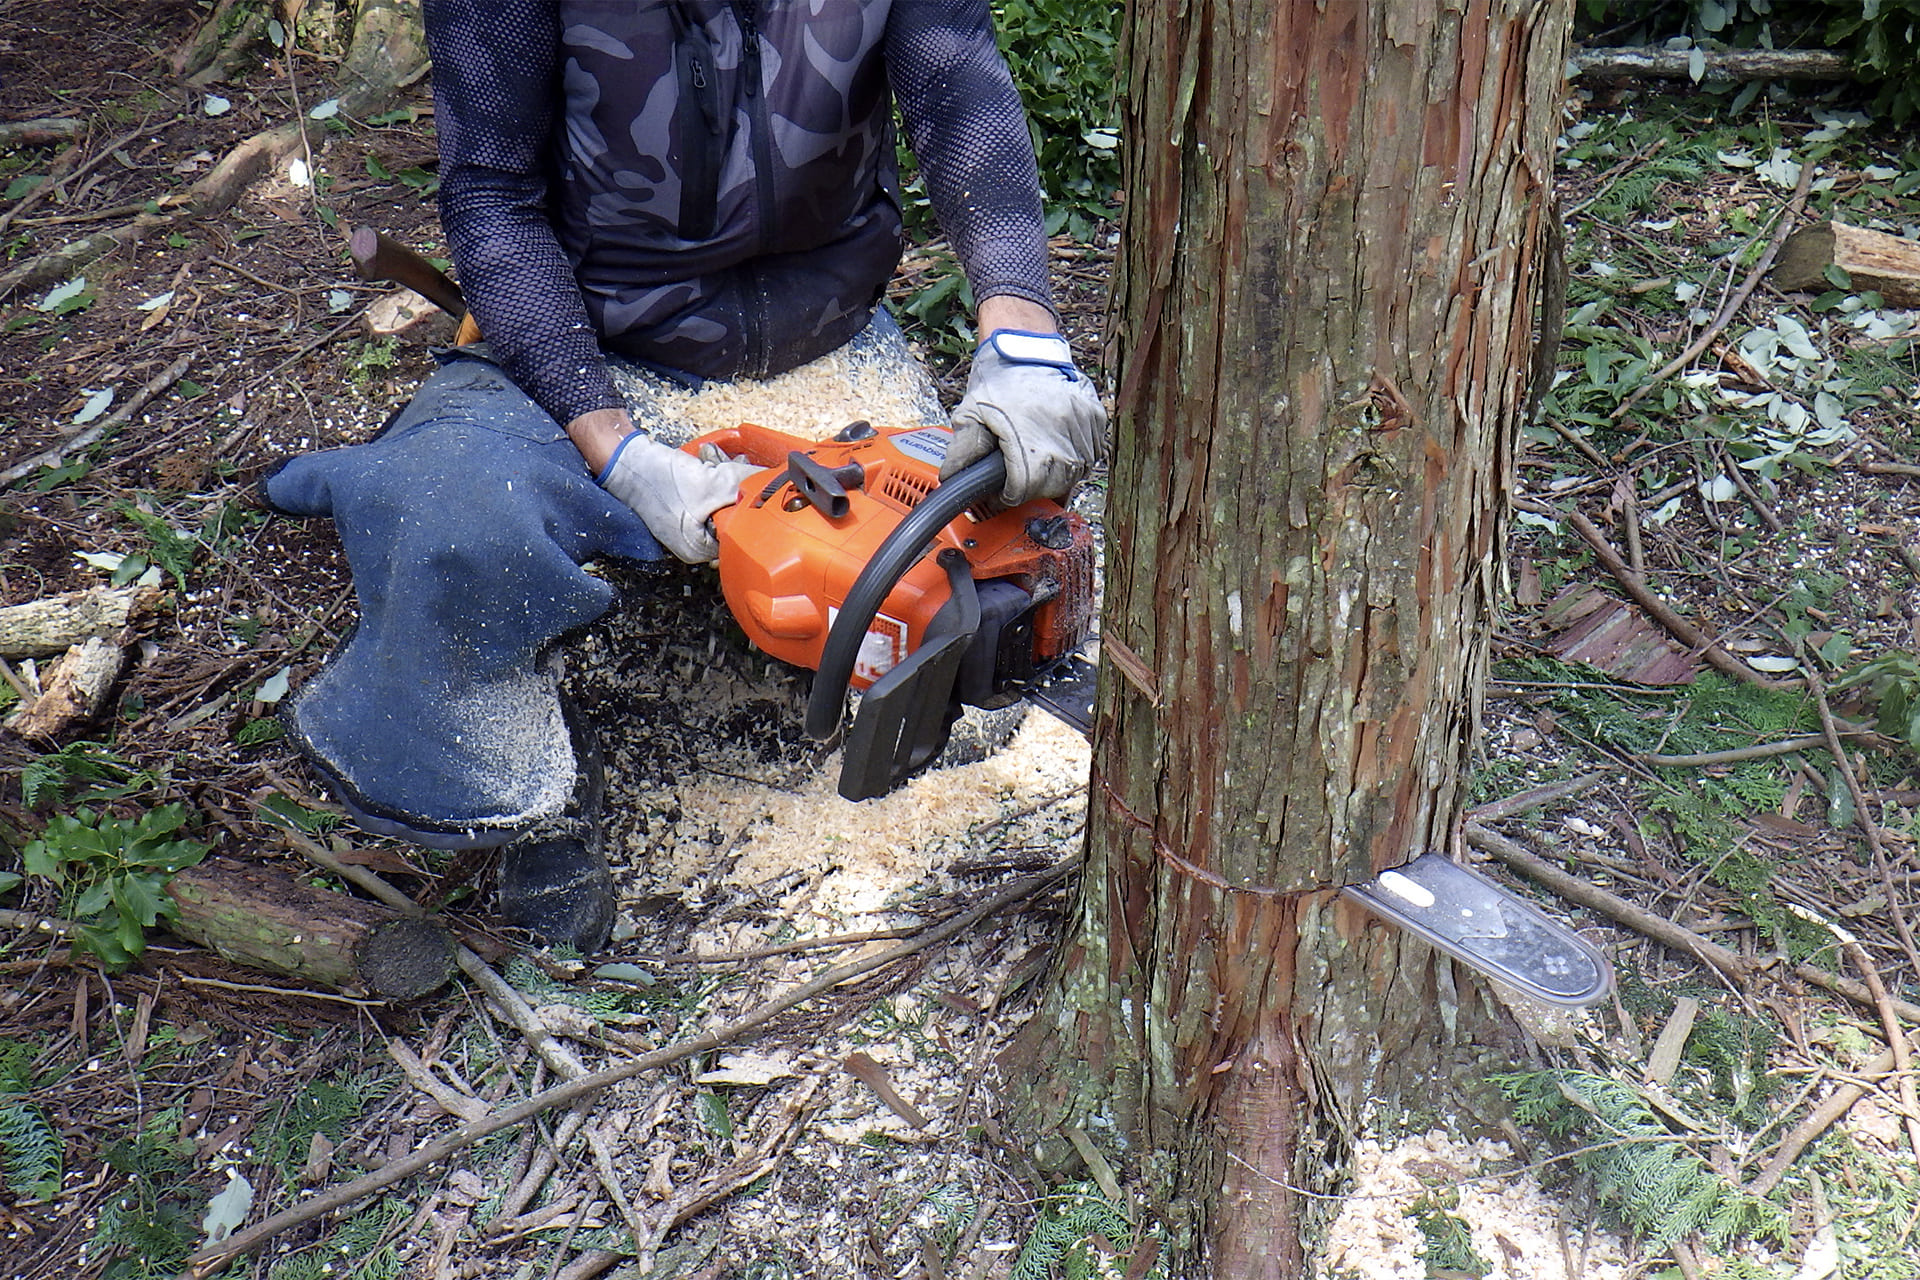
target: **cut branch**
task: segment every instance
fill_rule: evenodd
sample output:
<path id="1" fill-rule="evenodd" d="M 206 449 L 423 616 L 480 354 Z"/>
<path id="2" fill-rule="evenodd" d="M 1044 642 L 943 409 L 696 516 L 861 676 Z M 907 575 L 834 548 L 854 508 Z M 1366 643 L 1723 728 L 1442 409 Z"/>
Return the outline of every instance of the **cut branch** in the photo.
<path id="1" fill-rule="evenodd" d="M 133 397 L 112 414 L 54 447 L 0 472 L 0 489 L 44 468 L 58 467 L 71 455 L 92 445 L 124 424 L 148 404 L 183 378 L 191 362 L 191 357 L 182 356 L 139 390 Z"/>
<path id="2" fill-rule="evenodd" d="M 1855 79 L 1856 70 L 1842 55 L 1828 50 L 1786 50 L 1734 49 L 1730 50 L 1700 50 L 1700 80 L 1716 82 L 1785 79 L 1830 81 Z M 1576 50 L 1569 60 L 1571 74 L 1588 80 L 1669 79 L 1695 79 L 1694 64 L 1695 50 L 1648 47 L 1606 47 Z"/>
<path id="3" fill-rule="evenodd" d="M 166 887 L 179 912 L 171 931 L 238 964 L 311 981 L 348 994 L 368 994 L 391 1000 L 413 1000 L 443 986 L 455 972 L 452 936 L 439 924 L 354 897 L 307 886 L 269 869 L 228 859 L 216 859 L 177 873 Z"/>

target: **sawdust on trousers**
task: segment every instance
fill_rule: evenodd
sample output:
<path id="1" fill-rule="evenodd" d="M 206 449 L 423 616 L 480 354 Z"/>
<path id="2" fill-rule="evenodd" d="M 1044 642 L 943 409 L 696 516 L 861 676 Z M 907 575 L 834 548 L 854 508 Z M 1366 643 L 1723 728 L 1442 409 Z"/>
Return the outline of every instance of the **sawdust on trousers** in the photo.
<path id="1" fill-rule="evenodd" d="M 935 877 L 978 826 L 1052 798 L 1084 790 L 1091 752 L 1083 736 L 1044 713 L 1030 713 L 1006 746 L 986 759 L 956 767 L 931 769 L 885 797 L 855 803 L 837 796 L 838 758 L 831 759 L 796 792 L 718 775 L 704 778 L 685 789 L 680 797 L 689 825 L 743 833 L 724 883 L 754 887 L 798 875 L 799 885 L 785 905 L 793 919 L 806 915 L 832 922 L 896 907 L 913 887 Z M 700 872 L 711 850 L 691 846 L 675 856 L 668 879 L 684 884 Z M 732 942 L 717 938 L 708 941 L 724 949 Z"/>

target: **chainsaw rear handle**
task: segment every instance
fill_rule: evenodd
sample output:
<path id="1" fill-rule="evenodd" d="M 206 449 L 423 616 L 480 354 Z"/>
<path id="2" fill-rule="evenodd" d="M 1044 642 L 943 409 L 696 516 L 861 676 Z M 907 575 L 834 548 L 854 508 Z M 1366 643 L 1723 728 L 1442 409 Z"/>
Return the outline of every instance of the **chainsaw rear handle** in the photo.
<path id="1" fill-rule="evenodd" d="M 969 508 L 1004 486 L 1007 464 L 997 449 L 934 488 L 886 538 L 848 591 L 825 640 L 807 708 L 804 731 L 817 741 L 831 738 L 840 729 L 846 695 L 861 646 L 878 611 L 904 574 L 915 564 L 940 531 Z"/>

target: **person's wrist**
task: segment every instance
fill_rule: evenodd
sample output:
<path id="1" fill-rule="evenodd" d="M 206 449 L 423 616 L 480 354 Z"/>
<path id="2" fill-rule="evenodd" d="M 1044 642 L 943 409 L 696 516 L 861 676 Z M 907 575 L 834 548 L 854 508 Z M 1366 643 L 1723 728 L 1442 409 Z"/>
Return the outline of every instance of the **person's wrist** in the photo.
<path id="1" fill-rule="evenodd" d="M 996 332 L 1009 331 L 1050 334 L 1058 333 L 1058 321 L 1049 308 L 1025 298 L 1007 295 L 995 295 L 982 300 L 978 306 L 976 317 L 978 333 L 983 341 Z"/>
<path id="2" fill-rule="evenodd" d="M 593 411 L 580 415 L 566 424 L 565 431 L 594 475 L 600 475 L 621 444 L 635 429 L 629 413 L 623 408 L 608 408 Z"/>

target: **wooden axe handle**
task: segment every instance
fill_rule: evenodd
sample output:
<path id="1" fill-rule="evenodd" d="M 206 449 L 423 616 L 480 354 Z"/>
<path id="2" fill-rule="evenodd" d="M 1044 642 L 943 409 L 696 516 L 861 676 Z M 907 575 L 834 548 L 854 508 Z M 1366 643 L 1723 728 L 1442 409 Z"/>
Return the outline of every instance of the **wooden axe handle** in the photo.
<path id="1" fill-rule="evenodd" d="M 349 243 L 350 256 L 360 277 L 370 282 L 389 281 L 414 290 L 455 318 L 465 317 L 467 309 L 463 294 L 453 280 L 418 252 L 374 228 L 363 226 L 352 231 Z"/>

